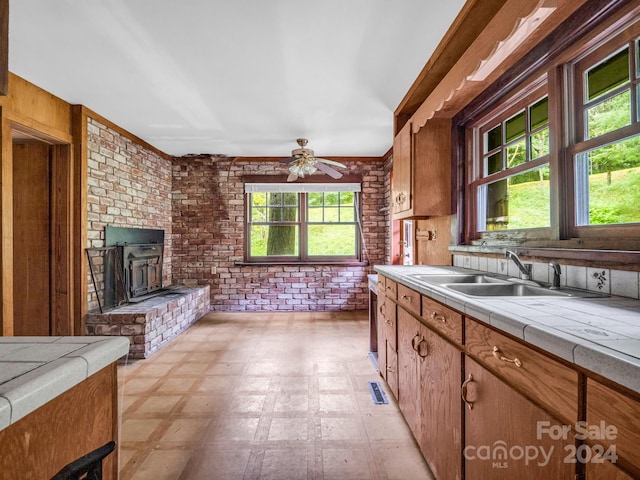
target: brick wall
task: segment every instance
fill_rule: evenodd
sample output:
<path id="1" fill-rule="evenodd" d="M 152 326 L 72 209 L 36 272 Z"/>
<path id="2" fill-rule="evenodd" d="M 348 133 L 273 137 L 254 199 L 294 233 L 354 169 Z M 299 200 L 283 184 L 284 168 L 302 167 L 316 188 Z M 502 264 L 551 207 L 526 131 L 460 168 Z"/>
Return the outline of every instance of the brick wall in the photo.
<path id="1" fill-rule="evenodd" d="M 369 266 L 240 266 L 235 263 L 243 260 L 244 197 L 242 175 L 259 174 L 283 174 L 282 166 L 271 162 L 244 162 L 215 158 L 180 158 L 173 161 L 173 280 L 211 285 L 211 310 L 296 311 L 342 310 L 364 309 L 368 308 L 368 289 L 367 274 L 373 273 L 372 265 L 384 263 L 387 249 L 388 216 L 380 210 L 388 204 L 388 170 L 383 162 L 353 161 L 346 164 L 351 173 L 361 174 L 363 181 L 363 231 Z"/>
<path id="2" fill-rule="evenodd" d="M 104 247 L 104 229 L 107 224 L 112 226 L 163 229 L 165 233 L 165 246 L 163 272 L 163 283 L 167 285 L 172 283 L 172 243 L 171 162 L 128 138 L 102 124 L 93 118 L 89 118 L 87 126 L 88 132 L 88 190 L 87 194 L 88 206 L 88 247 Z M 91 279 L 88 277 L 88 309 L 92 310 L 98 307 Z"/>

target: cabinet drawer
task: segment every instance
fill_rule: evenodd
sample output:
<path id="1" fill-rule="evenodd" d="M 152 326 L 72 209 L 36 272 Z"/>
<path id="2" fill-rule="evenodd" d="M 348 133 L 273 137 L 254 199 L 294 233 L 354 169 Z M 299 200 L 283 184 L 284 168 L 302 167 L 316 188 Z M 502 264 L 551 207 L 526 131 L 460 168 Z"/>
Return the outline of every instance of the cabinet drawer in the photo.
<path id="1" fill-rule="evenodd" d="M 396 300 L 397 296 L 397 284 L 395 281 L 388 279 L 390 278 L 385 278 L 384 282 L 385 288 L 385 295 L 390 298 Z"/>
<path id="2" fill-rule="evenodd" d="M 465 351 L 485 366 L 500 376 L 514 388 L 535 401 L 556 416 L 573 426 L 578 419 L 578 373 L 554 360 L 471 319 L 465 318 Z"/>
<path id="3" fill-rule="evenodd" d="M 462 345 L 462 340 L 463 322 L 462 315 L 458 313 L 430 298 L 422 296 L 422 317 L 426 323 L 434 328 L 459 345 Z"/>
<path id="4" fill-rule="evenodd" d="M 405 308 L 406 310 L 420 316 L 421 306 L 421 295 L 417 292 L 401 284 L 397 286 L 397 291 L 398 299 L 397 297 L 398 304 Z"/>
<path id="5" fill-rule="evenodd" d="M 633 468 L 634 473 L 640 477 L 640 419 L 638 415 L 640 408 L 640 402 L 589 378 L 587 378 L 587 423 L 595 427 L 596 438 L 588 443 L 603 445 L 607 450 L 611 445 L 615 446 L 615 452 L 619 457 L 617 464 L 630 462 L 629 468 Z"/>

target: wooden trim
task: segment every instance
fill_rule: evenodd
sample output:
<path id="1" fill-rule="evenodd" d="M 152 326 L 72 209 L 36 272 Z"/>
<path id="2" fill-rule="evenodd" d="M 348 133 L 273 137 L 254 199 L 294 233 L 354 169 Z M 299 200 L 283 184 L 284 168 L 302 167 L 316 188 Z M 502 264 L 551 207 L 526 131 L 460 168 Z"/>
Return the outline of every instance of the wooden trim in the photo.
<path id="1" fill-rule="evenodd" d="M 472 0 L 466 2 L 443 37 L 425 65 L 394 112 L 395 123 L 394 128 L 394 135 L 398 133 L 404 125 L 453 67 L 458 60 L 485 28 L 498 11 L 503 7 L 507 0 Z"/>
<path id="2" fill-rule="evenodd" d="M 88 135 L 87 120 L 90 112 L 82 105 L 73 105 L 72 109 L 71 124 L 73 141 L 71 160 L 73 164 L 72 172 L 73 178 L 74 204 L 72 224 L 72 247 L 76 257 L 73 267 L 73 291 L 77 293 L 74 297 L 74 335 L 85 335 L 85 323 L 84 319 L 88 309 L 87 298 L 88 292 L 87 279 L 89 275 L 87 261 L 84 253 L 88 245 Z"/>
<path id="3" fill-rule="evenodd" d="M 8 66 L 9 36 L 9 0 L 0 0 L 0 95 L 7 95 L 8 91 L 8 86 L 9 70 Z"/>

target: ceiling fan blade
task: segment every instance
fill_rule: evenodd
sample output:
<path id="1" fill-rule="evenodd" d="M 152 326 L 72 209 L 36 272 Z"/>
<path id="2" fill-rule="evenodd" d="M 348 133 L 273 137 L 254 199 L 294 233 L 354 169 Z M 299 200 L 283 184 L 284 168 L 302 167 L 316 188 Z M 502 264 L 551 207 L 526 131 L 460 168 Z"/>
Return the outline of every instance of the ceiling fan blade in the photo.
<path id="1" fill-rule="evenodd" d="M 293 156 L 289 157 L 288 157 L 280 159 L 280 163 L 289 163 L 293 161 L 297 160 L 297 157 Z"/>
<path id="2" fill-rule="evenodd" d="M 322 158 L 315 157 L 315 158 L 317 162 L 322 162 L 331 165 L 339 167 L 345 168 L 347 167 L 343 164 L 339 162 Z"/>
<path id="3" fill-rule="evenodd" d="M 316 168 L 330 176 L 335 179 L 340 179 L 343 175 L 343 174 L 337 171 L 323 162 L 318 161 L 315 165 Z"/>

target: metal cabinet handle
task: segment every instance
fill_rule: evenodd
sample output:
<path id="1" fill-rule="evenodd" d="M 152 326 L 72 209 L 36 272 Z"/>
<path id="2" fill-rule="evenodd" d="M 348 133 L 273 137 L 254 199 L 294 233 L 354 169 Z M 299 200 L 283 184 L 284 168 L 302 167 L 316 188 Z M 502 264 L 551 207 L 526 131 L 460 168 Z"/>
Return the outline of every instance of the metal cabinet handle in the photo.
<path id="1" fill-rule="evenodd" d="M 496 346 L 494 346 L 492 352 L 494 357 L 500 360 L 505 362 L 512 363 L 517 367 L 522 367 L 523 364 L 522 361 L 517 358 L 511 359 L 501 354 L 500 349 Z"/>
<path id="2" fill-rule="evenodd" d="M 398 193 L 395 198 L 396 202 L 396 203 L 401 204 L 405 202 L 406 200 L 406 194 L 404 193 Z"/>
<path id="3" fill-rule="evenodd" d="M 441 321 L 439 322 L 445 323 L 447 322 L 447 318 L 445 315 L 438 313 L 435 311 L 434 310 L 431 314 L 431 318 L 436 321 Z"/>
<path id="4" fill-rule="evenodd" d="M 414 298 L 410 295 L 403 294 L 402 297 L 402 299 L 407 300 L 407 301 L 412 302 L 412 298 Z"/>
<path id="5" fill-rule="evenodd" d="M 468 406 L 469 410 L 473 410 L 473 402 L 468 401 L 466 397 L 467 395 L 468 385 L 469 383 L 474 381 L 473 377 L 471 373 L 469 373 L 468 377 L 463 383 L 461 387 L 461 396 L 463 400 L 464 403 Z"/>
<path id="6" fill-rule="evenodd" d="M 395 371 L 392 367 L 388 366 L 386 368 L 387 372 L 389 372 L 394 373 Z"/>
<path id="7" fill-rule="evenodd" d="M 390 320 L 385 320 L 385 323 L 391 326 L 392 324 L 393 326 L 393 322 Z"/>

